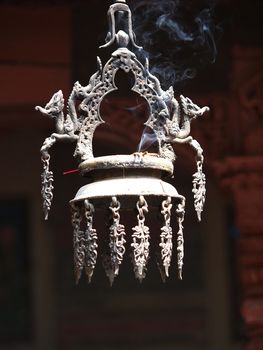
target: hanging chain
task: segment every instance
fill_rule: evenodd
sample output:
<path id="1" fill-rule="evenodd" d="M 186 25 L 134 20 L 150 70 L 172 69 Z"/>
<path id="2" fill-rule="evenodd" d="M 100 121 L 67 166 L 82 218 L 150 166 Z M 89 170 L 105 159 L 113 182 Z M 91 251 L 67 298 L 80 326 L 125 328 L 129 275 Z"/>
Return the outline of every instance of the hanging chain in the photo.
<path id="1" fill-rule="evenodd" d="M 84 267 L 85 261 L 85 256 L 86 242 L 85 238 L 84 233 L 81 229 L 81 221 L 82 221 L 80 209 L 79 205 L 75 204 L 76 203 L 71 203 L 71 211 L 72 215 L 71 219 L 73 228 L 73 239 L 74 261 L 74 266 L 76 283 L 78 284 L 79 281 L 81 277 L 82 271 Z"/>
<path id="2" fill-rule="evenodd" d="M 178 226 L 177 241 L 177 260 L 178 274 L 178 278 L 182 280 L 183 261 L 184 255 L 184 245 L 183 226 L 185 211 L 185 200 L 186 199 L 182 198 L 180 203 L 178 203 L 177 210 L 176 210 Z"/>
<path id="3" fill-rule="evenodd" d="M 53 172 L 49 170 L 50 158 L 50 156 L 48 152 L 44 152 L 46 153 L 42 153 L 41 159 L 43 166 L 43 171 L 41 176 L 41 180 L 42 186 L 41 192 L 43 204 L 43 208 L 45 219 L 46 220 L 48 219 L 48 215 L 51 207 L 53 196 L 53 188 L 54 190 L 53 183 L 54 179 L 53 174 Z"/>
<path id="4" fill-rule="evenodd" d="M 85 238 L 86 245 L 85 250 L 85 271 L 88 278 L 89 284 L 91 281 L 96 264 L 98 254 L 97 251 L 98 246 L 97 242 L 98 240 L 97 233 L 96 229 L 93 228 L 93 222 L 94 206 L 87 200 L 84 201 L 85 217 L 86 221 Z"/>
<path id="5" fill-rule="evenodd" d="M 138 215 L 137 214 L 138 225 L 132 228 L 134 232 L 132 235 L 133 241 L 131 245 L 134 249 L 133 254 L 133 260 L 135 276 L 137 278 L 141 281 L 145 278 L 146 270 L 146 265 L 149 258 L 149 245 L 150 247 L 149 241 L 150 237 L 149 232 L 149 227 L 145 225 L 145 215 L 148 211 L 148 205 L 144 197 L 145 196 L 140 196 L 138 201 L 136 205 L 137 209 Z"/>
<path id="6" fill-rule="evenodd" d="M 171 216 L 172 204 L 171 197 L 168 197 L 167 199 L 162 202 L 162 208 L 161 212 L 163 216 L 164 220 L 164 225 L 161 229 L 161 233 L 160 237 L 162 242 L 158 245 L 161 247 L 161 257 L 162 265 L 159 264 L 159 269 L 165 268 L 164 269 L 164 270 L 166 277 L 169 277 L 169 268 L 171 264 L 173 245 L 172 241 L 172 237 Z M 163 275 L 163 272 L 160 273 Z"/>

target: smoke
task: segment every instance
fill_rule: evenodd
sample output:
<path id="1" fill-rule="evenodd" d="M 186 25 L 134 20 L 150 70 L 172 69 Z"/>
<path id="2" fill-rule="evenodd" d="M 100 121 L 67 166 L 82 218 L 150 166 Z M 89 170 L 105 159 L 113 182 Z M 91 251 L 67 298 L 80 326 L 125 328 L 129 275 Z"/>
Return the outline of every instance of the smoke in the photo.
<path id="1" fill-rule="evenodd" d="M 144 47 L 142 50 L 138 50 L 137 55 L 143 63 L 146 57 L 150 60 L 151 73 L 158 77 L 165 88 L 195 77 L 198 71 L 209 64 L 214 63 L 217 55 L 216 38 L 221 32 L 220 26 L 215 23 L 214 14 L 214 2 L 210 1 L 200 0 L 135 0 L 131 3 L 131 7 L 133 14 L 133 25 L 138 44 Z"/>
<path id="2" fill-rule="evenodd" d="M 144 129 L 140 142 L 137 148 L 137 152 L 144 152 L 149 151 L 152 149 L 154 149 L 154 146 L 157 146 L 157 139 L 156 135 L 151 128 L 150 128 L 146 126 Z"/>

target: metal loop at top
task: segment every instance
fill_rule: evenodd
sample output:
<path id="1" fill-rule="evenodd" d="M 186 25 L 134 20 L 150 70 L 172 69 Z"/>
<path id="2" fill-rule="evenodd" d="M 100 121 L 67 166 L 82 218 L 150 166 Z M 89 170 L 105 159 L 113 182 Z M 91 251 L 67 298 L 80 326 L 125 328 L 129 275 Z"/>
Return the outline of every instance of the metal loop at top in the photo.
<path id="1" fill-rule="evenodd" d="M 120 202 L 116 199 L 118 198 L 114 196 L 113 198 L 112 196 L 112 201 L 109 208 L 111 210 L 113 219 L 114 221 L 118 221 L 120 218 L 119 209 L 120 211 Z"/>
<path id="2" fill-rule="evenodd" d="M 162 203 L 162 214 L 163 212 L 164 211 L 170 211 L 172 206 L 172 204 L 171 197 L 167 197 L 167 200 L 164 200 Z"/>
<path id="3" fill-rule="evenodd" d="M 140 196 L 138 201 L 136 205 L 138 213 L 137 217 L 139 222 L 142 223 L 146 222 L 145 221 L 145 213 L 148 213 L 148 205 L 144 197 L 145 196 Z"/>
<path id="4" fill-rule="evenodd" d="M 202 160 L 197 160 L 197 170 L 201 172 L 202 172 L 203 168 L 203 159 L 205 158 L 200 159 Z"/>
<path id="5" fill-rule="evenodd" d="M 86 211 L 86 216 L 92 216 L 92 214 L 93 214 L 95 210 L 94 211 L 94 206 L 86 199 L 84 202 L 85 207 Z"/>
<path id="6" fill-rule="evenodd" d="M 118 33 L 116 31 L 116 24 L 115 13 L 119 12 L 126 13 L 128 14 L 127 25 L 127 32 L 125 31 L 131 43 L 135 48 L 140 49 L 142 48 L 135 43 L 135 37 L 132 26 L 132 18 L 131 11 L 129 7 L 124 0 L 116 0 L 110 7 L 108 11 L 108 15 L 109 31 L 108 35 L 109 39 L 104 45 L 100 46 L 100 48 L 105 48 L 111 46 L 115 41 L 118 37 Z"/>
<path id="7" fill-rule="evenodd" d="M 112 197 L 111 207 L 114 208 L 118 209 L 119 211 L 120 207 L 120 203 L 115 195 L 114 197 Z"/>
<path id="8" fill-rule="evenodd" d="M 42 152 L 41 159 L 43 162 L 49 161 L 50 159 L 50 154 L 47 152 Z"/>

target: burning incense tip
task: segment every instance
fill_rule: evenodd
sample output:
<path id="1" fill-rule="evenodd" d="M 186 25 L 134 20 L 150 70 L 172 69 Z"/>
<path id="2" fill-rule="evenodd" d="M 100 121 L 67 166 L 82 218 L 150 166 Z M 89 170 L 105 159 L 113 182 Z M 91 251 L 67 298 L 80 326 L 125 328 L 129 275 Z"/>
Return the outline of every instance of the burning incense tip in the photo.
<path id="1" fill-rule="evenodd" d="M 76 170 L 72 170 L 64 172 L 63 171 L 63 175 L 66 175 L 79 172 L 79 169 L 74 169 Z"/>

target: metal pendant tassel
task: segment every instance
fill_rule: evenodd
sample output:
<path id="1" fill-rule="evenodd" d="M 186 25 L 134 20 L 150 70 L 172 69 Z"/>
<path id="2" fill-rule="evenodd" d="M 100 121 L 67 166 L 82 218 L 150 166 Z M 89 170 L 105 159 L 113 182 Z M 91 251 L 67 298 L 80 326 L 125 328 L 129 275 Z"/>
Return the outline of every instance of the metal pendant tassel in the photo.
<path id="1" fill-rule="evenodd" d="M 148 205 L 144 197 L 145 196 L 140 196 L 139 200 L 136 205 L 138 213 L 137 217 L 138 221 L 138 225 L 132 228 L 134 233 L 132 234 L 133 242 L 131 245 L 134 250 L 133 253 L 133 260 L 135 276 L 138 279 L 142 282 L 146 275 L 146 267 L 149 257 L 149 248 L 150 244 L 149 241 L 150 237 L 149 232 L 149 227 L 145 225 L 145 215 L 148 211 Z"/>
<path id="2" fill-rule="evenodd" d="M 75 276 L 76 284 L 78 284 L 79 280 L 80 280 L 85 263 L 85 258 L 86 242 L 83 229 L 82 231 L 81 228 L 81 220 L 82 222 L 81 211 L 79 205 L 74 203 L 71 203 L 72 220 L 73 232 L 73 238 L 74 260 L 74 264 Z"/>
<path id="3" fill-rule="evenodd" d="M 110 256 L 104 257 L 104 266 L 106 274 L 110 281 L 111 287 L 115 278 L 119 273 L 119 268 L 123 260 L 125 252 L 125 242 L 126 244 L 125 236 L 126 234 L 124 225 L 120 224 L 120 203 L 115 196 L 113 197 L 109 208 L 112 215 L 111 220 L 111 224 L 109 229 L 110 233 L 110 241 L 109 245 L 110 251 Z"/>
<path id="4" fill-rule="evenodd" d="M 197 211 L 198 220 L 201 221 L 201 215 L 203 211 L 205 201 L 206 191 L 206 178 L 204 173 L 203 172 L 203 163 L 204 157 L 202 156 L 197 158 L 196 162 L 197 166 L 197 171 L 193 176 L 193 190 L 192 190 L 194 194 L 194 202 L 196 213 Z"/>
<path id="5" fill-rule="evenodd" d="M 49 168 L 50 159 L 50 155 L 46 152 L 44 154 L 43 152 L 41 159 L 43 166 L 43 171 L 41 176 L 41 180 L 42 186 L 41 192 L 43 204 L 43 208 L 45 220 L 48 220 L 48 217 L 52 202 L 53 198 L 53 188 L 54 190 L 53 183 L 54 179 L 52 170 L 51 172 Z"/>
<path id="6" fill-rule="evenodd" d="M 161 233 L 160 238 L 161 238 L 161 242 L 159 245 L 161 249 L 161 254 L 160 258 L 162 263 L 158 263 L 159 269 L 162 269 L 161 274 L 163 280 L 165 280 L 165 276 L 169 278 L 169 268 L 171 264 L 173 245 L 172 240 L 173 234 L 172 236 L 171 217 L 172 204 L 171 197 L 168 197 L 167 199 L 162 202 L 162 208 L 161 212 L 163 216 L 164 220 L 164 225 L 161 229 Z"/>
<path id="7" fill-rule="evenodd" d="M 181 281 L 182 279 L 183 262 L 184 254 L 184 241 L 183 230 L 183 226 L 185 211 L 185 199 L 182 198 L 180 204 L 179 202 L 176 210 L 178 226 L 177 241 L 177 259 L 178 277 Z"/>
<path id="8" fill-rule="evenodd" d="M 98 239 L 96 229 L 93 228 L 93 220 L 94 206 L 87 200 L 85 200 L 84 203 L 85 215 L 86 221 L 85 240 L 86 244 L 85 251 L 85 271 L 88 278 L 88 280 L 89 284 L 91 281 L 96 264 L 98 254 L 97 251 L 98 246 L 97 241 Z"/>

